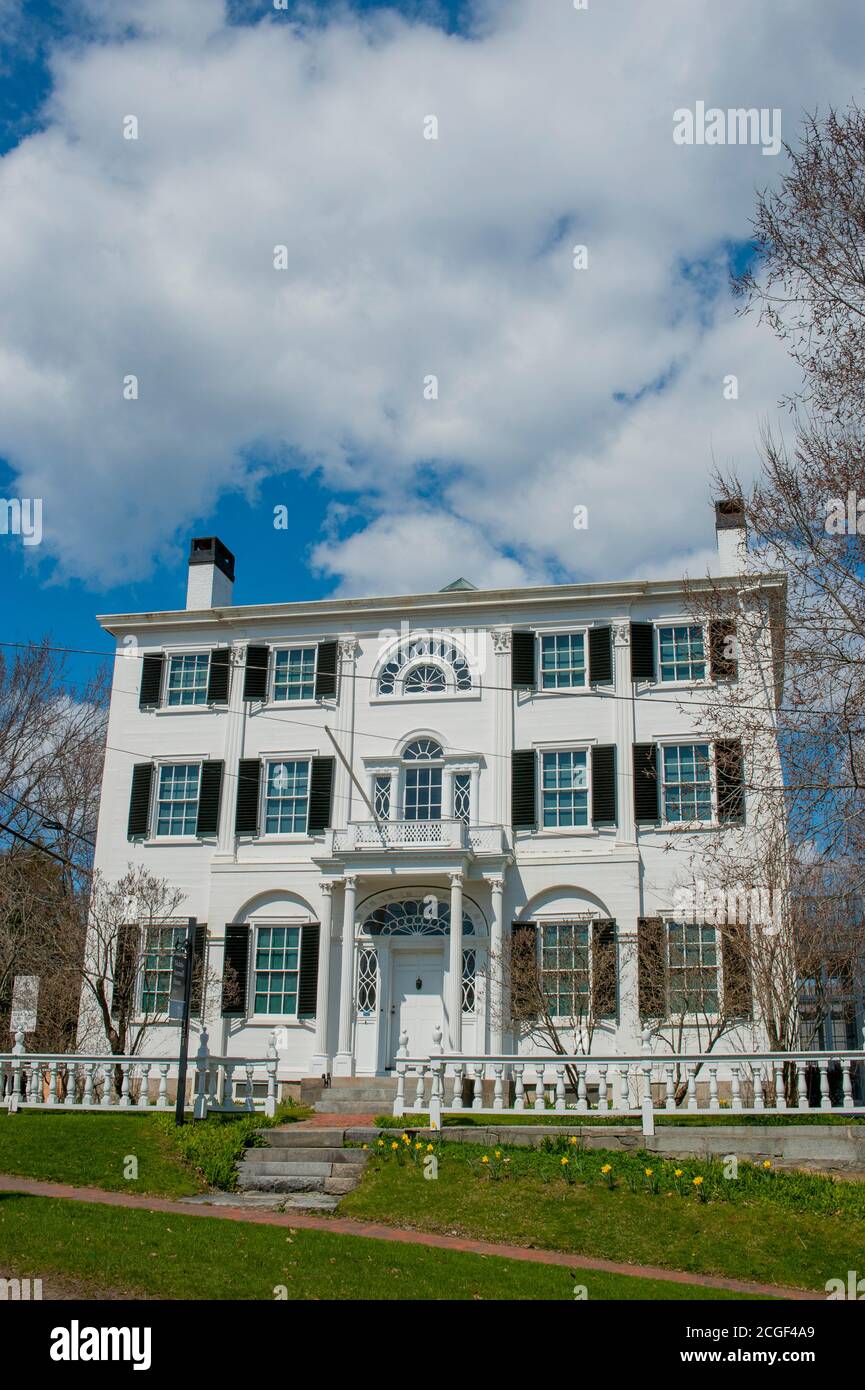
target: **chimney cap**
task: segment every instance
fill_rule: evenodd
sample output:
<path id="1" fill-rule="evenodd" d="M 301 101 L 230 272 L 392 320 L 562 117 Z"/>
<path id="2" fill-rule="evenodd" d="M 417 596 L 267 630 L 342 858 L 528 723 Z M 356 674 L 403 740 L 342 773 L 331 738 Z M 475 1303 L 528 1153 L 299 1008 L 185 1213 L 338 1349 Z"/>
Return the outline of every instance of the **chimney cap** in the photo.
<path id="1" fill-rule="evenodd" d="M 746 517 L 744 503 L 742 497 L 731 497 L 720 500 L 715 503 L 715 522 L 716 530 L 731 529 L 746 529 Z"/>
<path id="2" fill-rule="evenodd" d="M 189 566 L 200 565 L 214 565 L 233 583 L 235 576 L 235 556 L 221 541 L 218 537 L 199 537 L 191 539 L 189 559 Z"/>

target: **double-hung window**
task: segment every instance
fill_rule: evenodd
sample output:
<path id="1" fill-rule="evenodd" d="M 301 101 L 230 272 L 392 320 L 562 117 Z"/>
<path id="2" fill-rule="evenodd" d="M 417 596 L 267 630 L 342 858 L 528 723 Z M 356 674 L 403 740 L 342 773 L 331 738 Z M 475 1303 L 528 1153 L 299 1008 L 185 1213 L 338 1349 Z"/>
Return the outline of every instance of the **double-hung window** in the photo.
<path id="1" fill-rule="evenodd" d="M 590 925 L 586 923 L 564 922 L 548 922 L 541 925 L 541 987 L 551 1015 L 563 1018 L 584 1015 L 588 1007 L 590 986 Z"/>
<path id="2" fill-rule="evenodd" d="M 423 738 L 412 743 L 403 751 L 404 773 L 404 819 L 416 821 L 439 821 L 442 817 L 443 766 L 436 761 L 444 757 L 441 747 L 433 739 Z"/>
<path id="3" fill-rule="evenodd" d="M 712 769 L 709 743 L 670 745 L 662 747 L 663 804 L 663 821 L 671 823 L 709 822 L 713 818 L 712 795 Z"/>
<path id="4" fill-rule="evenodd" d="M 142 1014 L 151 1015 L 165 1014 L 168 1008 L 172 975 L 174 952 L 186 938 L 187 926 L 154 926 L 145 928 L 144 948 L 142 965 L 140 1005 Z"/>
<path id="5" fill-rule="evenodd" d="M 585 687 L 586 681 L 585 640 L 583 632 L 541 635 L 541 689 L 555 689 Z"/>
<path id="6" fill-rule="evenodd" d="M 541 754 L 541 786 L 544 827 L 579 827 L 588 825 L 588 756 L 586 750 L 571 749 L 545 752 Z"/>
<path id="7" fill-rule="evenodd" d="M 166 686 L 166 704 L 171 707 L 181 707 L 207 704 L 209 665 L 209 653 L 189 653 L 169 656 Z"/>
<path id="8" fill-rule="evenodd" d="M 703 628 L 699 625 L 662 626 L 658 628 L 659 673 L 661 682 L 683 682 L 704 680 L 706 675 L 706 661 Z"/>
<path id="9" fill-rule="evenodd" d="M 269 835 L 306 834 L 308 821 L 310 765 L 308 759 L 271 761 L 267 763 L 265 787 L 265 833 Z"/>
<path id="10" fill-rule="evenodd" d="M 159 767 L 156 802 L 156 835 L 162 837 L 195 836 L 198 810 L 200 771 L 200 763 L 184 764 L 166 764 Z"/>
<path id="11" fill-rule="evenodd" d="M 716 930 L 713 926 L 698 924 L 680 924 L 670 922 L 668 926 L 669 1010 L 671 1017 L 699 1014 L 716 1014 L 718 1010 L 718 967 Z"/>
<path id="12" fill-rule="evenodd" d="M 317 648 L 313 646 L 282 649 L 275 651 L 273 662 L 273 702 L 299 701 L 313 700 L 315 696 L 315 673 Z"/>
<path id="13" fill-rule="evenodd" d="M 255 958 L 254 1015 L 285 1015 L 296 1016 L 297 1010 L 301 927 L 297 926 L 258 927 L 256 934 Z"/>

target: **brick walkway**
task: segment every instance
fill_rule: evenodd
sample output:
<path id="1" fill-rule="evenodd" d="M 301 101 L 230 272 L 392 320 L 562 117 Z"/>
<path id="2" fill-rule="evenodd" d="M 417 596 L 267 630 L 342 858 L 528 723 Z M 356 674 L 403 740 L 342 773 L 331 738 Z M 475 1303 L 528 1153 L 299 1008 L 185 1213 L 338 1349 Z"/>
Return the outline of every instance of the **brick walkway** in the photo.
<path id="1" fill-rule="evenodd" d="M 316 1128 L 343 1129 L 364 1127 L 365 1128 L 375 1128 L 373 1123 L 376 1114 L 381 1112 L 369 1112 L 353 1114 L 333 1113 L 321 1113 L 317 1112 L 307 1120 L 295 1122 L 285 1127 L 294 1129 L 307 1128 Z"/>
<path id="2" fill-rule="evenodd" d="M 515 1246 L 335 1217 L 318 1217 L 300 1212 L 282 1213 L 250 1208 L 220 1206 L 211 1208 L 163 1198 L 78 1187 L 9 1175 L 0 1174 L 0 1191 L 94 1203 L 124 1208 L 298 1229 L 314 1230 L 386 1241 L 559 1266 L 575 1269 L 641 1277 L 684 1285 L 698 1286 L 746 1294 L 761 1294 L 788 1300 L 822 1301 L 826 1295 L 817 1292 L 694 1274 L 649 1266 L 634 1265 L 562 1252 Z"/>

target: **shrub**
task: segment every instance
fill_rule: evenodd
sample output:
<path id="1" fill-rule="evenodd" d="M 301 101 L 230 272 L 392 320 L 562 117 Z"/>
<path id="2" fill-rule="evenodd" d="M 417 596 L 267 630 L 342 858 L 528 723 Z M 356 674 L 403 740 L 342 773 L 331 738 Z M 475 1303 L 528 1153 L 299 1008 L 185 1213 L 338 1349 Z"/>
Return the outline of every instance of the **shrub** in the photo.
<path id="1" fill-rule="evenodd" d="M 289 1101 L 278 1106 L 276 1116 L 271 1120 L 259 1113 L 229 1114 L 211 1114 L 205 1120 L 192 1121 L 177 1128 L 172 1115 L 162 1114 L 155 1117 L 156 1123 L 171 1141 L 183 1160 L 199 1174 L 209 1186 L 228 1191 L 235 1190 L 237 1185 L 237 1164 L 245 1147 L 263 1145 L 258 1130 L 302 1118 L 305 1113 Z"/>

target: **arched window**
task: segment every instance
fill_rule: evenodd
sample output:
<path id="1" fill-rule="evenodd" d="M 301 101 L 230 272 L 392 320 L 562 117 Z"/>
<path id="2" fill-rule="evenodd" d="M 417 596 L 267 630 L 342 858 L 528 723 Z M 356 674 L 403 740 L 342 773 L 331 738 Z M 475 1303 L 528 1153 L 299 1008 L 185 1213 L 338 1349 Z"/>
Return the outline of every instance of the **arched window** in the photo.
<path id="1" fill-rule="evenodd" d="M 442 804 L 443 750 L 435 740 L 430 738 L 421 738 L 407 745 L 403 753 L 403 761 L 407 764 L 404 776 L 404 819 L 418 821 L 437 821 L 442 819 Z"/>
<path id="2" fill-rule="evenodd" d="M 414 695 L 470 692 L 473 687 L 472 676 L 466 658 L 456 645 L 446 637 L 425 635 L 403 641 L 379 673 L 378 695 Z"/>

